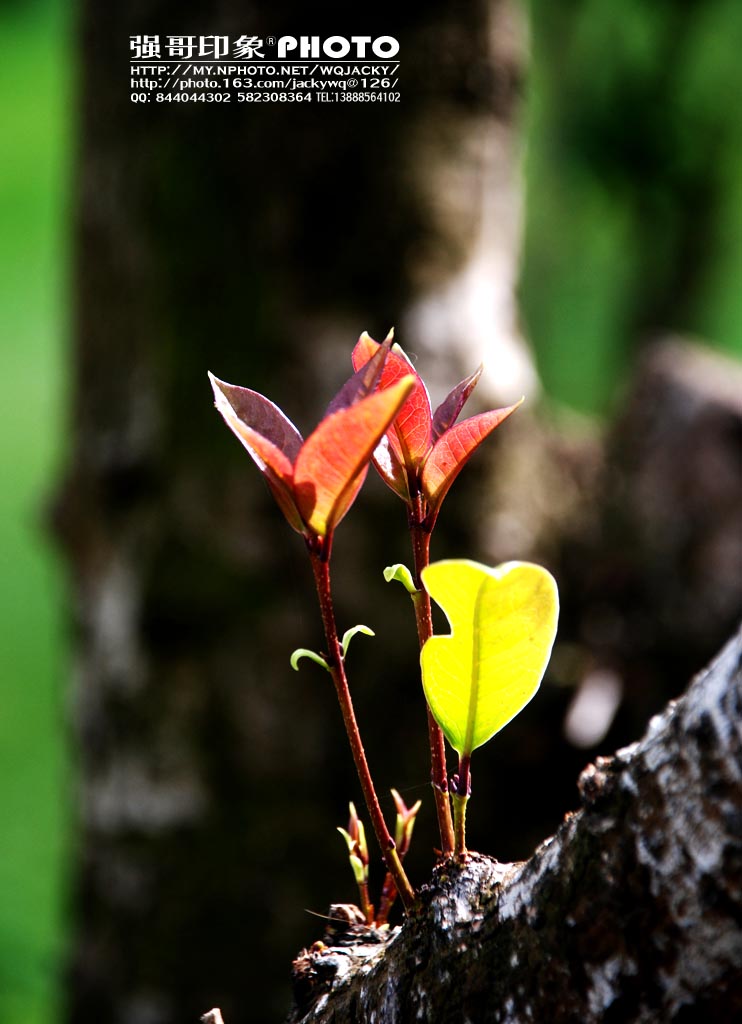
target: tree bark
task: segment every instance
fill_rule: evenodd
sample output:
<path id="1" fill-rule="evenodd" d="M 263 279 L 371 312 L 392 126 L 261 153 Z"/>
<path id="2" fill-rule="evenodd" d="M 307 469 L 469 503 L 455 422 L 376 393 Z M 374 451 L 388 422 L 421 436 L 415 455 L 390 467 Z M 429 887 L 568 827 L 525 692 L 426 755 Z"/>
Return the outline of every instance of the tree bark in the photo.
<path id="1" fill-rule="evenodd" d="M 474 853 L 465 865 L 442 865 L 402 927 L 396 929 L 385 944 L 364 943 L 306 950 L 295 963 L 296 1002 L 288 1024 L 404 1024 L 408 1022 L 520 1024 L 525 1021 L 562 1022 L 730 1022 L 740 1020 L 742 1006 L 742 629 L 680 698 L 652 720 L 642 740 L 588 766 L 578 780 L 582 806 L 524 863 L 504 864 Z"/>

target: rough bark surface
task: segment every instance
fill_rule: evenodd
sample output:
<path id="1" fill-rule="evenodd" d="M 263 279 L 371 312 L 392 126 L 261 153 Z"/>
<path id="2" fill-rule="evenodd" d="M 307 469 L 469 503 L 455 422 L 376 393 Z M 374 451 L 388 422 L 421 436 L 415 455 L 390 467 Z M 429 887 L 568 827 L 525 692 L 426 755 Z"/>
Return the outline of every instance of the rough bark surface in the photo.
<path id="1" fill-rule="evenodd" d="M 713 663 L 693 681 L 684 696 L 652 720 L 642 740 L 586 767 L 579 781 L 582 805 L 525 863 L 503 864 L 476 854 L 463 866 L 440 866 L 432 884 L 421 893 L 416 909 L 385 945 L 338 946 L 303 953 L 295 965 L 297 1001 L 288 1024 L 405 1024 L 413 1021 L 518 1024 L 525 1021 L 634 1022 L 738 1021 L 742 1010 L 742 634 L 740 630 Z"/>

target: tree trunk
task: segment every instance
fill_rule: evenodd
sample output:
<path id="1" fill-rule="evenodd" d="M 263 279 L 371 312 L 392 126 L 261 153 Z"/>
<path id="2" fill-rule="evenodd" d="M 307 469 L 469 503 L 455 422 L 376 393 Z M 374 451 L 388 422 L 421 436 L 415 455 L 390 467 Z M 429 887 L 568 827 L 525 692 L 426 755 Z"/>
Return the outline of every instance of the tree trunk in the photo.
<path id="1" fill-rule="evenodd" d="M 421 348 L 420 305 L 464 271 L 479 244 L 482 204 L 496 187 L 506 208 L 518 190 L 514 124 L 521 60 L 516 34 L 499 33 L 493 48 L 492 20 L 512 10 L 507 2 L 375 4 L 351 31 L 398 36 L 402 63 L 401 104 L 263 105 L 132 104 L 127 61 L 130 34 L 348 33 L 348 6 L 335 0 L 307 13 L 305 4 L 180 3 L 158 0 L 108 6 L 84 0 L 81 13 L 81 139 L 76 180 L 76 311 L 70 460 L 56 508 L 56 526 L 70 564 L 75 666 L 73 724 L 79 771 L 79 822 L 68 1015 L 77 1024 L 164 1024 L 191 1019 L 218 1000 L 231 1023 L 277 1019 L 288 1001 L 288 961 L 312 927 L 304 908 L 321 906 L 347 868 L 335 829 L 358 793 L 333 696 L 320 674 L 293 675 L 287 662 L 293 646 L 321 647 L 320 624 L 301 540 L 289 531 L 246 455 L 227 434 L 213 409 L 206 371 L 269 394 L 308 433 L 338 384 L 350 374 L 350 349 L 363 328 L 379 335 L 409 319 L 408 349 Z M 407 556 L 403 509 L 390 495 L 365 494 L 336 540 L 337 611 L 343 627 L 366 620 L 390 639 L 388 686 L 412 674 L 394 649 L 398 605 L 368 597 L 357 581 L 380 576 L 384 565 Z M 409 691 L 422 738 L 417 746 L 389 735 L 387 707 L 377 696 L 378 672 L 356 660 L 360 710 L 384 794 L 410 770 L 389 778 L 382 752 L 395 743 L 425 780 L 424 722 L 417 686 Z M 510 222 L 499 243 L 506 293 L 517 266 L 517 225 Z M 375 542 L 394 533 L 400 548 L 379 553 Z M 451 353 L 468 330 L 457 323 L 448 338 Z M 438 322 L 451 324 L 457 312 L 450 303 Z M 494 153 L 501 176 L 489 181 Z M 494 316 L 493 331 L 513 327 Z"/>
<path id="2" fill-rule="evenodd" d="M 413 1024 L 560 1022 L 734 1022 L 742 1012 L 742 630 L 679 699 L 652 720 L 643 739 L 585 768 L 579 782 L 582 806 L 525 863 L 503 864 L 474 853 L 464 866 L 441 866 L 404 924 L 386 942 L 311 948 L 295 962 L 296 1003 L 288 1024 Z"/>

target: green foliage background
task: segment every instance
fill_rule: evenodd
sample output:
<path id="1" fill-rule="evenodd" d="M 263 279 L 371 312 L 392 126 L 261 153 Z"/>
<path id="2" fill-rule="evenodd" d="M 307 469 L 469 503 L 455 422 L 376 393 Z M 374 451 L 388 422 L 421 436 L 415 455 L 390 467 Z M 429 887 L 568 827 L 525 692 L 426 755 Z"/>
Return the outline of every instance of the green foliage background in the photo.
<path id="1" fill-rule="evenodd" d="M 742 117 L 738 114 L 742 87 L 742 6 L 734 0 L 709 0 L 703 3 L 579 0 L 564 3 L 530 0 L 532 60 L 529 74 L 527 140 L 527 224 L 521 294 L 523 312 L 547 392 L 585 411 L 604 412 L 624 380 L 638 346 L 661 331 L 690 332 L 731 353 L 742 356 Z"/>
<path id="2" fill-rule="evenodd" d="M 25 7 L 4 6 L 0 22 L 0 89 L 3 137 L 0 174 L 0 336 L 4 385 L 0 413 L 0 562 L 3 571 L 0 592 L 1 675 L 0 684 L 0 1020 L 9 1024 L 41 1024 L 57 1017 L 57 963 L 62 941 L 63 900 L 62 877 L 66 838 L 68 761 L 64 753 L 62 704 L 70 699 L 64 679 L 61 638 L 61 586 L 44 525 L 44 498 L 51 489 L 63 442 L 64 340 L 67 307 L 63 295 L 68 270 L 66 238 L 67 163 L 71 117 L 68 82 L 70 58 L 66 23 L 60 3 Z"/>
<path id="3" fill-rule="evenodd" d="M 587 411 L 602 412 L 610 405 L 640 343 L 655 330 L 693 331 L 726 350 L 742 355 L 742 120 L 738 115 L 742 84 L 742 6 L 735 0 L 707 0 L 703 3 L 578 0 L 561 4 L 531 0 L 533 56 L 527 100 L 527 225 L 521 293 L 523 314 L 549 394 Z M 71 14 L 59 0 L 4 6 L 0 14 L 0 91 L 3 114 L 3 155 L 0 169 L 0 329 L 5 387 L 0 410 L 0 527 L 2 655 L 0 682 L 0 894 L 0 1021 L 44 1024 L 58 1018 L 57 966 L 64 935 L 64 863 L 68 842 L 70 757 L 65 753 L 64 706 L 70 699 L 61 632 L 63 589 L 43 524 L 44 499 L 53 486 L 64 445 L 69 265 L 69 168 L 74 119 Z"/>

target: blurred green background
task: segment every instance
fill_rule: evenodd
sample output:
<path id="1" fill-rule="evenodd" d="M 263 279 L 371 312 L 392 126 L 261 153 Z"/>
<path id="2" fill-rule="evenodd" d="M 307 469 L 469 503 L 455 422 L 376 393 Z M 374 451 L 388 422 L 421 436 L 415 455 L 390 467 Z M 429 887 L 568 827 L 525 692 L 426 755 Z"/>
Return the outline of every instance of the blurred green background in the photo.
<path id="1" fill-rule="evenodd" d="M 699 3 L 586 0 L 562 4 L 531 0 L 531 60 L 527 106 L 526 235 L 521 289 L 522 311 L 548 393 L 588 412 L 604 412 L 624 380 L 638 345 L 664 331 L 690 332 L 733 354 L 742 355 L 742 122 L 739 112 L 742 89 L 742 6 L 735 0 L 709 0 Z"/>
<path id="2" fill-rule="evenodd" d="M 695 332 L 727 351 L 742 354 L 742 120 L 738 114 L 742 85 L 742 6 L 735 0 L 708 0 L 704 4 L 595 0 L 564 4 L 532 0 L 532 54 L 524 122 L 527 134 L 527 212 L 521 297 L 524 318 L 549 395 L 583 410 L 597 414 L 608 410 L 641 342 L 656 331 Z M 56 1019 L 59 993 L 57 971 L 64 933 L 64 861 L 70 845 L 70 753 L 65 748 L 64 716 L 70 693 L 62 633 L 63 587 L 44 525 L 44 512 L 64 447 L 66 358 L 69 327 L 71 154 L 75 119 L 72 13 L 58 0 L 0 7 L 0 76 L 3 116 L 3 153 L 0 171 L 0 331 L 6 387 L 2 404 L 0 517 L 2 656 L 0 733 L 2 834 L 0 842 L 0 1022 L 38 1024 Z"/>
<path id="3" fill-rule="evenodd" d="M 63 703 L 68 699 L 62 651 L 60 577 L 44 527 L 44 501 L 50 492 L 63 445 L 64 347 L 66 329 L 68 169 L 72 115 L 69 86 L 71 63 L 68 16 L 61 2 L 30 6 L 4 5 L 0 17 L 0 93 L 2 105 L 2 158 L 0 172 L 0 340 L 5 388 L 0 410 L 0 528 L 2 671 L 0 677 L 0 956 L 0 1021 L 39 1024 L 56 1018 L 58 959 L 62 941 L 63 901 L 62 879 L 68 814 L 68 762 L 64 750 Z"/>

